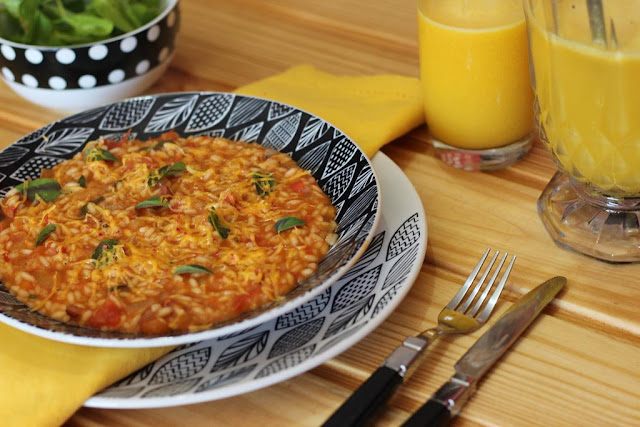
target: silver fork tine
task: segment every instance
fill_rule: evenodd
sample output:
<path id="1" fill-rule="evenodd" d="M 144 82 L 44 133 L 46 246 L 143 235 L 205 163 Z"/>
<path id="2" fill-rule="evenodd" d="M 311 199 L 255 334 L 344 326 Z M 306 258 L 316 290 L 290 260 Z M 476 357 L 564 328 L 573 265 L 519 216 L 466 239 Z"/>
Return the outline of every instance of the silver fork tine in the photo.
<path id="1" fill-rule="evenodd" d="M 472 291 L 472 293 L 468 296 L 463 304 L 457 311 L 462 312 L 460 313 L 465 313 L 473 301 L 479 290 L 482 286 L 491 270 L 500 251 L 496 251 L 489 264 L 486 268 L 484 272 L 479 281 Z"/>
<path id="2" fill-rule="evenodd" d="M 464 284 L 458 292 L 454 296 L 451 301 L 447 304 L 446 308 L 453 310 L 457 307 L 475 279 L 487 256 L 489 254 L 490 248 L 487 248 L 485 252 L 475 267 L 466 280 Z"/>
<path id="3" fill-rule="evenodd" d="M 516 259 L 516 255 L 513 255 L 511 260 L 504 273 L 497 287 L 490 298 L 487 304 L 480 314 L 477 318 L 479 322 L 483 323 L 487 320 L 496 304 L 499 297 L 504 287 L 511 270 L 514 264 Z"/>
<path id="4" fill-rule="evenodd" d="M 495 281 L 509 253 L 504 253 L 504 254 L 494 272 L 491 278 L 485 287 L 481 295 L 478 299 L 476 303 L 473 307 L 469 313 L 464 313 L 470 316 L 474 316 L 478 312 L 487 296 Z"/>

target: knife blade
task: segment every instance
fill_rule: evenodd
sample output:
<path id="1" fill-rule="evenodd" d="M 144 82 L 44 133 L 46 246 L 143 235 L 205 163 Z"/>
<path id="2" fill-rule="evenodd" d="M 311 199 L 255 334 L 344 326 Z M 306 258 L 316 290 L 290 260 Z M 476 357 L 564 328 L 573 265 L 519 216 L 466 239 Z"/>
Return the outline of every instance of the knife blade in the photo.
<path id="1" fill-rule="evenodd" d="M 476 390 L 477 383 L 482 377 L 519 337 L 522 333 L 566 284 L 566 278 L 560 276 L 550 279 L 532 290 L 518 300 L 509 309 L 490 329 L 486 331 L 458 361 L 454 367 L 456 374 L 437 391 L 425 404 L 404 423 L 402 427 L 435 426 L 448 425 L 450 419 L 458 414 L 464 405 Z"/>

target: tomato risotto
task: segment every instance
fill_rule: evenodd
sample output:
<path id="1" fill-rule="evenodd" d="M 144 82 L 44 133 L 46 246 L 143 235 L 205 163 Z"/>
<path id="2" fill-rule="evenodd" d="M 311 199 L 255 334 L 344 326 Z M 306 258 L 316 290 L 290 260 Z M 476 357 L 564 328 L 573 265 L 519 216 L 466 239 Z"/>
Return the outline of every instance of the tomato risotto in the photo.
<path id="1" fill-rule="evenodd" d="M 290 291 L 300 281 L 315 273 L 318 263 L 335 240 L 335 209 L 309 172 L 302 169 L 287 155 L 257 145 L 203 136 L 183 138 L 172 131 L 149 141 L 100 139 L 87 144 L 83 152 L 9 191 L 0 203 L 4 216 L 0 223 L 0 278 L 9 290 L 32 309 L 60 321 L 104 330 L 150 334 L 161 334 L 203 329 L 275 300 Z"/>

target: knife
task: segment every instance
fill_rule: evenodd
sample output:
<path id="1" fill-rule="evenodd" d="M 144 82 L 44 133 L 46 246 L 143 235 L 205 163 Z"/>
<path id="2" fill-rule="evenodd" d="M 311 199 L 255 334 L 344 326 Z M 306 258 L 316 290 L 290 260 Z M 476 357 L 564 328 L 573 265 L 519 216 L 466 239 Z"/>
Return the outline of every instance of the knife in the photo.
<path id="1" fill-rule="evenodd" d="M 456 416 L 464 405 L 475 391 L 478 381 L 508 349 L 546 306 L 566 284 L 566 278 L 558 276 L 547 281 L 532 290 L 521 298 L 488 330 L 473 345 L 459 360 L 454 367 L 456 374 L 435 393 L 425 404 L 404 423 L 402 427 L 446 426 L 452 417 Z"/>

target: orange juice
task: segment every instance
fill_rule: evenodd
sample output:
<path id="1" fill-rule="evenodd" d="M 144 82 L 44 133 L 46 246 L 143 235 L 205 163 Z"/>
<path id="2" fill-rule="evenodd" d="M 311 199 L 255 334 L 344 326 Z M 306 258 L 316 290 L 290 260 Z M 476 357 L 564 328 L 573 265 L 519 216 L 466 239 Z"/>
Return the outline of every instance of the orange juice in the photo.
<path id="1" fill-rule="evenodd" d="M 424 93 L 426 121 L 432 136 L 437 140 L 456 147 L 468 149 L 485 149 L 503 146 L 519 140 L 530 134 L 533 128 L 533 95 L 530 84 L 526 29 L 521 0 L 419 0 L 418 19 L 420 51 L 421 76 Z"/>
<path id="2" fill-rule="evenodd" d="M 550 14 L 541 6 L 531 14 L 530 24 L 531 50 L 534 67 L 536 94 L 539 106 L 539 120 L 544 139 L 564 170 L 577 180 L 593 185 L 608 194 L 640 195 L 640 26 L 633 17 L 640 16 L 640 3 L 622 2 L 611 8 L 611 19 L 616 23 L 617 47 L 600 47 L 591 43 L 585 2 L 566 1 L 558 0 L 556 15 L 559 20 L 558 35 L 551 34 L 544 29 L 554 27 L 544 20 Z"/>

